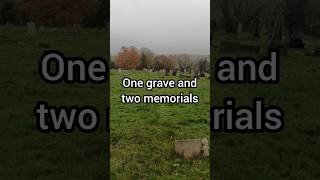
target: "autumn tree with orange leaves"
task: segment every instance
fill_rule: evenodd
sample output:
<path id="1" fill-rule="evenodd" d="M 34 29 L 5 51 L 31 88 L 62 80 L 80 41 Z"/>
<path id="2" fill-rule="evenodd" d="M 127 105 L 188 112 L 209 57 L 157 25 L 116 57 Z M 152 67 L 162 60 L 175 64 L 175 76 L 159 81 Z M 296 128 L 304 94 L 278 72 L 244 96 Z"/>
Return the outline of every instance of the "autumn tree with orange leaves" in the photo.
<path id="1" fill-rule="evenodd" d="M 24 0 L 24 13 L 29 20 L 34 21 L 37 25 L 58 26 L 71 26 L 74 24 L 80 23 L 84 18 L 92 14 L 97 10 L 98 4 L 98 0 Z"/>
<path id="2" fill-rule="evenodd" d="M 136 48 L 134 47 L 126 48 L 128 47 L 122 47 L 121 52 L 119 52 L 116 62 L 116 65 L 121 68 L 123 69 L 130 70 L 135 69 L 139 66 L 140 62 L 140 56 Z"/>

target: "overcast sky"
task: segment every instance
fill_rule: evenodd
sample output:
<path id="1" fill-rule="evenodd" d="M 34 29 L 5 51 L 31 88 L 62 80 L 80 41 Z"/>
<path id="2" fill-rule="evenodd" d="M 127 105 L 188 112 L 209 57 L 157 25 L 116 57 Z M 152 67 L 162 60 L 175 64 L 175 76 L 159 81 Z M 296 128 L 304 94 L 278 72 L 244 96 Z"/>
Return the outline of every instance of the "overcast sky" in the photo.
<path id="1" fill-rule="evenodd" d="M 118 53 L 121 47 L 134 45 L 138 48 L 147 47 L 156 53 L 171 54 L 183 53 L 192 54 L 209 54 L 210 50 L 210 0 L 111 0 L 111 53 L 113 54 Z"/>

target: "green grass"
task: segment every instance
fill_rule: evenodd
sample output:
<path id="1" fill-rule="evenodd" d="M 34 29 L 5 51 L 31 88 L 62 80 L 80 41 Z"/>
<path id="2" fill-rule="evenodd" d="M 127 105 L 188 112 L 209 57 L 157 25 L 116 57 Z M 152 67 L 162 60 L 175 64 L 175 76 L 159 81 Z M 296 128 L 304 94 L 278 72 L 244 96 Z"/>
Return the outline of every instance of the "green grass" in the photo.
<path id="1" fill-rule="evenodd" d="M 281 57 L 280 62 L 280 82 L 276 85 L 250 85 L 246 84 L 238 85 L 224 85 L 214 82 L 214 86 L 213 90 L 214 96 L 213 102 L 217 105 L 223 105 L 223 97 L 236 97 L 236 106 L 245 105 L 252 105 L 253 97 L 264 97 L 267 105 L 278 105 L 284 110 L 286 123 L 284 131 L 274 134 L 265 133 L 261 134 L 228 134 L 224 133 L 220 134 L 213 134 L 212 139 L 213 154 L 212 155 L 213 179 L 240 180 L 246 180 L 250 179 L 263 180 L 277 179 L 282 180 L 315 180 L 320 178 L 320 123 L 319 119 L 320 115 L 319 107 L 320 87 L 320 57 L 305 56 L 304 51 L 290 50 L 288 56 Z M 307 51 L 312 46 L 320 46 L 319 40 L 307 37 Z M 220 57 L 226 55 L 214 50 L 213 55 L 213 63 Z M 218 40 L 222 40 L 224 36 L 216 35 Z"/>
<path id="2" fill-rule="evenodd" d="M 207 78 L 199 80 L 197 89 L 180 89 L 176 88 L 170 89 L 155 89 L 150 92 L 144 89 L 126 89 L 121 86 L 122 78 L 127 77 L 134 79 L 141 79 L 145 81 L 149 79 L 174 79 L 178 81 L 179 77 L 165 77 L 159 72 L 124 71 L 120 73 L 117 71 L 111 71 L 111 137 L 110 141 L 111 145 L 111 179 L 204 179 L 208 179 L 210 174 L 209 169 L 210 163 L 209 158 L 190 160 L 185 160 L 178 157 L 174 154 L 173 143 L 174 139 L 184 139 L 209 137 L 209 126 L 210 118 L 209 112 L 210 100 L 209 96 L 210 80 Z M 192 92 L 200 97 L 200 103 L 188 105 L 174 104 L 122 104 L 120 100 L 120 96 L 123 92 L 128 95 L 142 95 L 146 94 L 163 95 L 176 95 L 182 92 L 187 93 Z"/>
<path id="3" fill-rule="evenodd" d="M 78 33 L 69 33 L 63 30 L 39 32 L 33 37 L 27 35 L 24 28 L 8 27 L 0 27 L 0 79 L 1 83 L 0 88 L 1 95 L 0 114 L 0 179 L 27 179 L 104 179 L 107 177 L 106 170 L 107 149 L 106 140 L 108 138 L 105 131 L 105 125 L 104 121 L 96 132 L 89 134 L 82 133 L 77 130 L 71 134 L 57 134 L 53 133 L 45 134 L 39 132 L 36 127 L 36 118 L 33 114 L 33 109 L 39 100 L 47 101 L 51 106 L 74 105 L 91 105 L 96 107 L 100 112 L 102 117 L 105 117 L 105 85 L 95 85 L 91 84 L 79 85 L 68 85 L 64 83 L 54 85 L 50 85 L 40 79 L 38 68 L 39 59 L 45 49 L 38 45 L 44 43 L 50 44 L 51 48 L 61 51 L 67 56 L 82 56 L 86 58 L 97 56 L 106 57 L 106 48 L 107 37 L 105 31 L 101 30 L 82 30 Z"/>
<path id="4" fill-rule="evenodd" d="M 51 49 L 60 50 L 68 56 L 82 56 L 86 58 L 94 56 L 106 56 L 106 33 L 102 30 L 84 30 L 74 33 L 70 33 L 63 30 L 40 32 L 34 37 L 28 36 L 23 28 L 9 27 L 0 27 L 0 89 L 1 95 L 0 112 L 0 179 L 106 179 L 107 137 L 103 122 L 98 131 L 91 134 L 84 134 L 78 131 L 71 134 L 42 134 L 36 128 L 36 119 L 32 111 L 38 100 L 45 100 L 51 105 L 94 105 L 98 110 L 104 118 L 106 85 L 68 85 L 63 83 L 50 86 L 40 79 L 38 68 L 38 61 L 44 50 L 39 44 L 48 43 Z M 260 96 L 265 98 L 267 104 L 274 104 L 282 107 L 285 113 L 286 128 L 281 132 L 276 134 L 213 134 L 211 161 L 214 179 L 239 180 L 255 179 L 262 180 L 277 179 L 284 180 L 301 179 L 315 180 L 320 178 L 320 113 L 319 108 L 320 86 L 320 57 L 305 56 L 303 51 L 290 51 L 288 57 L 281 57 L 280 83 L 276 85 L 222 85 L 214 82 L 214 105 L 222 104 L 223 97 L 235 96 L 237 105 L 251 105 L 253 97 Z M 124 105 L 120 103 L 120 93 L 144 94 L 144 90 L 121 88 L 121 80 L 124 76 L 115 71 L 111 71 L 111 134 L 110 138 L 111 148 L 111 179 L 208 179 L 210 159 L 188 160 L 177 158 L 173 152 L 173 139 L 209 137 L 209 79 L 200 80 L 199 88 L 191 91 L 200 96 L 200 103 L 196 105 Z M 125 72 L 127 77 L 144 79 L 162 78 L 161 73 Z M 315 47 L 320 46 L 320 41 L 307 37 L 307 51 L 311 51 Z M 155 94 L 176 94 L 180 92 L 176 89 L 158 89 L 151 92 Z M 223 38 L 221 34 L 214 37 L 217 47 Z M 222 54 L 213 52 L 213 64 Z M 190 91 L 184 88 L 184 92 Z"/>

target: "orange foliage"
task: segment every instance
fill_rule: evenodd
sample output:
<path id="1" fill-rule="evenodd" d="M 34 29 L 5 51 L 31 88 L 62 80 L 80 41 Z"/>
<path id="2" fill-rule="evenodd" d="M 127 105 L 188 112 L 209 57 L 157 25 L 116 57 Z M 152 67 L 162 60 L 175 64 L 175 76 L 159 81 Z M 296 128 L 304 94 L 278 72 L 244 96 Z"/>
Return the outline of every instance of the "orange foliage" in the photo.
<path id="1" fill-rule="evenodd" d="M 38 24 L 52 26 L 70 26 L 81 22 L 83 18 L 95 12 L 97 8 L 97 0 L 24 0 L 24 12 L 28 18 Z"/>
<path id="2" fill-rule="evenodd" d="M 129 70 L 131 69 L 135 69 L 139 66 L 140 62 L 140 56 L 136 49 L 132 47 L 130 48 L 123 47 L 119 53 L 116 62 L 117 66 L 123 69 Z"/>

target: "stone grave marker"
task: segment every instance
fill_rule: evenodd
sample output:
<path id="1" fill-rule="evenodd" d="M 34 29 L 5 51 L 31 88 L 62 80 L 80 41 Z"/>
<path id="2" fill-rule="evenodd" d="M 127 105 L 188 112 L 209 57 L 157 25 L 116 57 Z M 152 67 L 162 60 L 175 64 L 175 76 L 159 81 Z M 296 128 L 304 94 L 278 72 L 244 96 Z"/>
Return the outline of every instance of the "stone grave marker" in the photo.
<path id="1" fill-rule="evenodd" d="M 209 145 L 208 140 L 207 138 L 203 138 L 201 139 L 191 139 L 179 140 L 175 140 L 174 145 L 174 147 L 176 154 L 186 159 L 190 159 L 200 157 L 208 157 L 209 155 Z"/>

